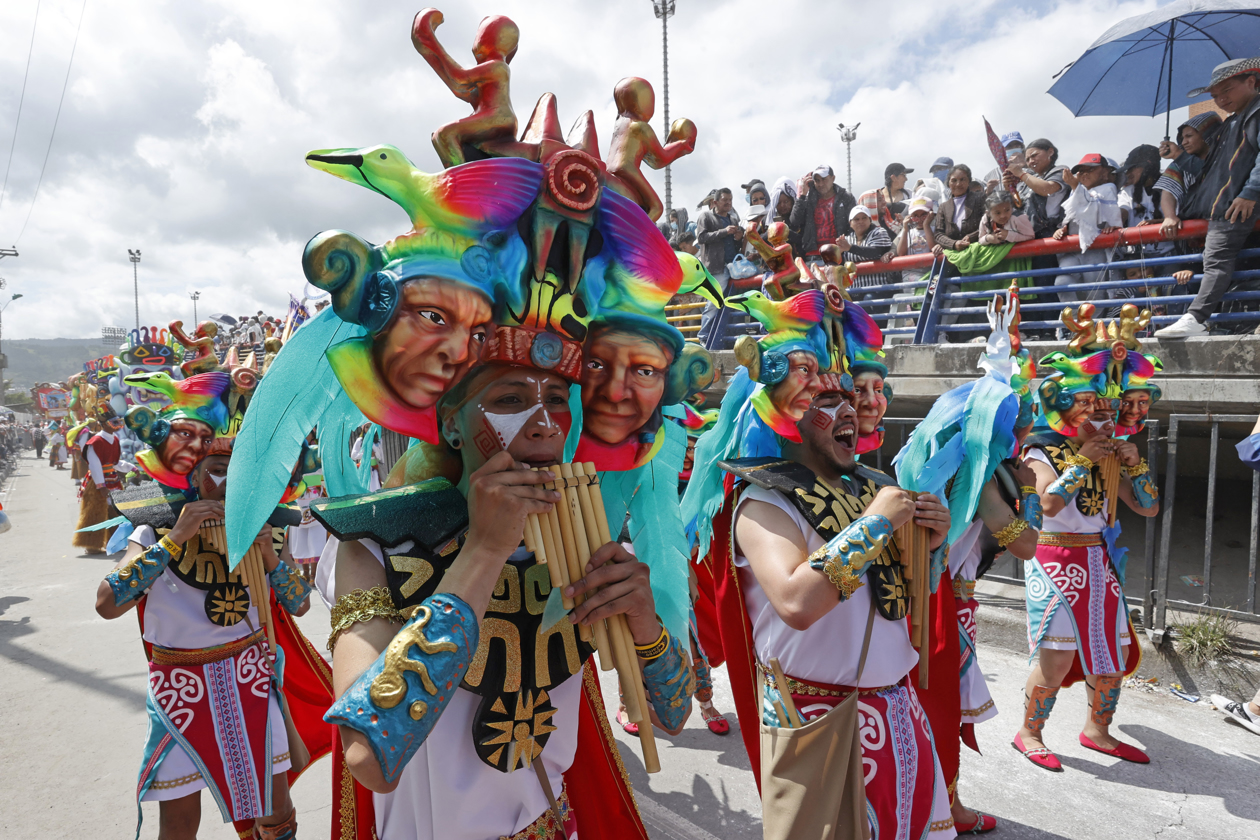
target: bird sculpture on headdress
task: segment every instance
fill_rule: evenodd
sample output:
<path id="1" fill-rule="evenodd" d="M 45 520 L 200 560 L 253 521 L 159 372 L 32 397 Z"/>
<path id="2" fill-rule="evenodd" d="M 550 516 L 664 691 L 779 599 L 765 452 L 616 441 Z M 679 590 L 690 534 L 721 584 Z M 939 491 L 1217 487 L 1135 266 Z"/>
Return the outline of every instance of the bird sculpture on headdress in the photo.
<path id="1" fill-rule="evenodd" d="M 820 294 L 806 292 L 780 301 L 772 300 L 759 291 L 752 291 L 726 299 L 728 304 L 747 311 L 766 327 L 768 333 L 786 331 L 805 332 L 819 324 L 825 312 L 825 298 Z"/>
<path id="2" fill-rule="evenodd" d="M 127 376 L 124 381 L 133 386 L 162 393 L 170 400 L 171 406 L 162 412 L 163 416 L 178 415 L 205 422 L 219 433 L 227 427 L 228 413 L 226 396 L 233 386 L 230 374 L 220 371 L 213 371 L 192 376 L 182 380 L 175 380 L 165 372 L 143 372 Z"/>

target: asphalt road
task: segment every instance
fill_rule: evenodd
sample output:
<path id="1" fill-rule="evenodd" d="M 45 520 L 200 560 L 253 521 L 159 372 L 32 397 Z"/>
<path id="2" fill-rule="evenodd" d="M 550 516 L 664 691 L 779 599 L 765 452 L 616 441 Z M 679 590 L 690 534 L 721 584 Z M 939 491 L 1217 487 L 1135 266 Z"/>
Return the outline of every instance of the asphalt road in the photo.
<path id="1" fill-rule="evenodd" d="M 28 457 L 2 501 L 14 527 L 0 538 L 0 702 L 5 737 L 0 738 L 0 838 L 131 837 L 135 824 L 135 781 L 145 729 L 146 668 L 137 625 L 130 615 L 108 623 L 92 609 L 96 587 L 112 560 L 82 557 L 69 545 L 76 514 L 75 490 L 68 476 Z M 1226 722 L 1203 703 L 1192 705 L 1163 693 L 1124 692 L 1117 720 L 1119 733 L 1152 753 L 1152 765 L 1135 766 L 1085 750 L 1074 740 L 1086 712 L 1082 688 L 1064 691 L 1047 729 L 1048 742 L 1058 750 L 1067 772 L 1055 775 L 1034 767 L 1008 746 L 1020 714 L 1020 693 L 1028 670 L 1024 657 L 982 641 L 979 660 L 997 700 L 1000 716 L 977 728 L 983 757 L 965 750 L 960 789 L 965 802 L 996 815 L 1002 823 L 995 837 L 1025 840 L 1103 837 L 1173 837 L 1252 838 L 1260 836 L 1260 738 Z M 649 777 L 644 771 L 636 740 L 614 727 L 652 840 L 752 840 L 760 836 L 759 805 L 723 671 L 719 671 L 716 702 L 732 719 L 732 732 L 723 738 L 709 733 L 696 712 L 678 738 L 657 733 L 663 771 Z M 293 790 L 304 840 L 322 840 L 330 835 L 329 761 L 314 764 Z M 327 611 L 318 603 L 299 623 L 320 649 L 328 630 Z M 235 837 L 205 800 L 201 838 Z M 142 838 L 157 837 L 156 806 L 146 805 Z M 615 680 L 604 674 L 605 698 L 615 703 Z"/>

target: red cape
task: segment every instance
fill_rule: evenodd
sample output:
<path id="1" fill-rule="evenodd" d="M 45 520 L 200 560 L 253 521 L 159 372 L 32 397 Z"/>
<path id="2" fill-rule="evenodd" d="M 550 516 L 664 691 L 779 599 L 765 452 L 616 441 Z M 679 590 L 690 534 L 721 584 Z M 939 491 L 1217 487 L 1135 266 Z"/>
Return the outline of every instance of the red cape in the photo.
<path id="1" fill-rule="evenodd" d="M 700 645 L 711 668 L 717 668 L 725 662 L 715 592 L 715 576 L 711 554 L 698 559 L 693 566 L 697 581 L 697 598 L 694 605 L 697 633 Z"/>
<path id="2" fill-rule="evenodd" d="M 637 808 L 631 787 L 606 715 L 604 700 L 595 672 L 593 658 L 588 660 L 582 672 L 583 690 L 579 713 L 578 744 L 571 770 L 564 775 L 565 785 L 578 822 L 578 835 L 584 840 L 649 840 Z M 344 762 L 344 754 L 339 738 L 335 738 L 333 774 L 334 803 L 332 839 L 337 840 L 376 840 L 372 793 L 354 780 Z"/>
<path id="3" fill-rule="evenodd" d="M 929 650 L 920 652 L 920 657 L 927 655 L 929 684 L 926 690 L 919 688 L 919 665 L 911 670 L 910 681 L 928 718 L 935 747 L 949 791 L 951 804 L 954 799 L 960 763 L 961 701 L 960 691 L 961 655 L 957 610 L 950 573 L 947 568 L 939 581 L 938 590 L 931 596 Z"/>

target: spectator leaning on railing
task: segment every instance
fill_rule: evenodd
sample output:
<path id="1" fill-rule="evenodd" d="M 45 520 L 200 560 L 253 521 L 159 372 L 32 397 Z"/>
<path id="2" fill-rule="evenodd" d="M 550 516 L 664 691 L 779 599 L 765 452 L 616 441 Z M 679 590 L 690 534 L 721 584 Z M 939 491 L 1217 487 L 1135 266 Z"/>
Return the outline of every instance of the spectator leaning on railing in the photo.
<path id="1" fill-rule="evenodd" d="M 972 176 L 970 168 L 963 164 L 957 164 L 949 172 L 947 184 L 950 194 L 942 200 L 935 223 L 935 252 L 939 255 L 945 250 L 963 250 L 974 241 L 984 212 L 984 194 L 971 190 Z"/>
<path id="2" fill-rule="evenodd" d="M 1084 265 L 1111 262 L 1111 249 L 1086 252 L 1097 236 L 1120 226 L 1121 218 L 1117 197 L 1117 188 L 1112 177 L 1112 170 L 1102 155 L 1094 153 L 1086 155 L 1065 177 L 1072 190 L 1064 205 L 1065 213 L 1061 227 L 1054 232 L 1054 238 L 1059 241 L 1068 235 L 1078 235 L 1081 252 L 1059 254 L 1059 267 L 1070 269 Z M 1107 272 L 1103 270 L 1091 272 L 1066 271 L 1055 278 L 1054 286 L 1062 287 L 1105 280 Z M 1061 302 L 1070 303 L 1080 300 L 1079 293 L 1065 290 L 1058 295 Z M 1087 298 L 1098 297 L 1096 293 L 1090 293 Z"/>
<path id="3" fill-rule="evenodd" d="M 696 235 L 699 259 L 725 293 L 729 277 L 727 266 L 738 252 L 743 238 L 743 231 L 739 224 L 739 219 L 732 207 L 732 191 L 728 188 L 721 188 L 713 192 L 712 205 L 700 211 L 696 221 Z M 714 324 L 718 310 L 710 303 L 703 311 L 699 337 L 702 342 L 706 340 Z"/>
<path id="4" fill-rule="evenodd" d="M 1183 171 L 1198 177 L 1199 181 L 1186 198 L 1186 216 L 1209 219 L 1203 254 L 1203 278 L 1199 291 L 1189 309 L 1177 322 L 1156 332 L 1158 339 L 1181 338 L 1208 334 L 1207 322 L 1232 284 L 1236 258 L 1253 228 L 1255 203 L 1260 197 L 1260 163 L 1256 160 L 1260 145 L 1260 57 L 1226 62 L 1216 67 L 1207 86 L 1189 92 L 1192 97 L 1209 91 L 1216 106 L 1231 115 L 1221 126 L 1205 161 L 1184 154 Z"/>
<path id="5" fill-rule="evenodd" d="M 849 220 L 852 231 L 847 237 L 840 237 L 836 243 L 839 250 L 847 255 L 846 260 L 854 262 L 882 261 L 886 262 L 892 258 L 893 243 L 888 231 L 884 226 L 874 223 L 870 211 L 866 206 L 859 204 L 851 210 Z M 891 281 L 891 277 L 883 272 L 855 276 L 854 288 L 882 285 Z"/>
<path id="6" fill-rule="evenodd" d="M 1194 116 L 1178 127 L 1176 144 L 1166 140 L 1159 145 L 1160 157 L 1170 160 L 1170 164 L 1155 183 L 1153 189 L 1159 192 L 1163 219 L 1161 226 L 1163 235 L 1168 238 L 1179 232 L 1181 223 L 1182 205 L 1188 192 L 1197 182 L 1197 177 L 1183 170 L 1187 160 L 1182 159 L 1185 154 L 1206 160 L 1216 130 L 1222 122 L 1221 117 L 1214 111 L 1209 111 Z"/>

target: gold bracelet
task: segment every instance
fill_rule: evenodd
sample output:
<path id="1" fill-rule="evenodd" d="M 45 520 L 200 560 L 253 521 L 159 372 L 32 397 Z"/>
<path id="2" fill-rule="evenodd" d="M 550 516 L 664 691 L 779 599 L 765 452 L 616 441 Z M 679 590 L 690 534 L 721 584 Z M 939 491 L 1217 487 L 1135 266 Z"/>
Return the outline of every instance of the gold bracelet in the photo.
<path id="1" fill-rule="evenodd" d="M 1022 519 L 1015 519 L 1002 529 L 993 533 L 1000 547 L 1005 548 L 1011 543 L 1015 541 L 1023 531 L 1029 527 L 1028 522 Z"/>
<path id="2" fill-rule="evenodd" d="M 647 645 L 634 645 L 639 658 L 650 661 L 658 658 L 666 652 L 669 647 L 670 637 L 668 632 L 662 624 L 661 633 L 657 640 Z"/>
<path id="3" fill-rule="evenodd" d="M 177 561 L 182 554 L 183 547 L 170 540 L 168 536 L 164 535 L 159 539 L 158 544 L 169 554 L 171 562 Z"/>
<path id="4" fill-rule="evenodd" d="M 1137 464 L 1133 466 L 1122 465 L 1121 469 L 1131 478 L 1134 478 L 1145 474 L 1149 472 L 1149 465 L 1145 458 L 1141 458 Z"/>
<path id="5" fill-rule="evenodd" d="M 1091 470 L 1095 466 L 1094 462 L 1087 457 L 1077 453 L 1068 455 L 1064 458 L 1064 462 L 1070 466 L 1079 466 L 1083 467 L 1087 470 Z"/>
<path id="6" fill-rule="evenodd" d="M 356 589 L 338 599 L 331 612 L 331 631 L 327 645 L 328 651 L 332 651 L 337 640 L 342 633 L 355 624 L 375 617 L 379 617 L 405 624 L 404 616 L 396 607 L 387 587 L 377 586 L 367 590 Z"/>

